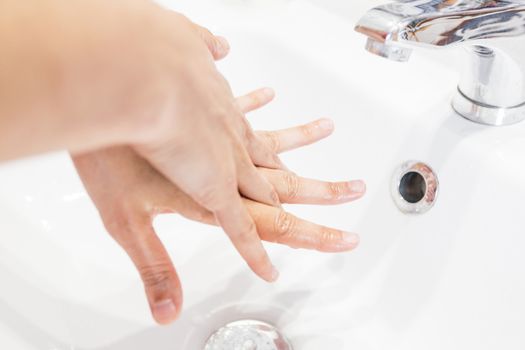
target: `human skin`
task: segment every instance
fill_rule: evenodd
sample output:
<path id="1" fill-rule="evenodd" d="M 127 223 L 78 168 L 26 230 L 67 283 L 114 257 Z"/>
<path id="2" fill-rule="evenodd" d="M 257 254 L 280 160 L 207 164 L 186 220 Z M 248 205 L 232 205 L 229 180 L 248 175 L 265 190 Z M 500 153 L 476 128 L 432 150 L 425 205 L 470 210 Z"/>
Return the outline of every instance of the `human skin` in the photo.
<path id="1" fill-rule="evenodd" d="M 157 236 L 152 225 L 155 216 L 162 213 L 177 213 L 192 220 L 214 225 L 218 224 L 215 216 L 182 191 L 157 171 L 130 147 L 117 147 L 74 157 L 76 167 L 91 197 L 98 208 L 107 230 L 127 253 L 135 265 L 142 279 L 153 317 L 159 324 L 167 324 L 175 320 L 182 310 L 182 288 L 175 269 L 165 248 Z M 277 207 L 243 198 L 243 204 L 254 221 L 261 240 L 283 244 L 296 248 L 314 249 L 324 252 L 343 252 L 355 248 L 359 240 L 358 235 L 318 225 L 296 217 Z M 274 187 L 282 203 L 303 204 L 321 204 L 328 205 L 348 202 L 359 198 L 366 192 L 363 181 L 352 181 L 332 183 L 302 178 L 291 172 L 280 169 L 259 168 L 258 170 Z M 272 150 L 278 153 L 315 142 L 331 134 L 334 128 L 330 120 L 322 119 L 303 126 L 275 132 L 259 132 L 260 136 Z M 246 113 L 269 102 L 273 96 L 267 88 L 237 99 L 238 106 Z"/>
<path id="2" fill-rule="evenodd" d="M 228 46 L 224 39 L 215 37 L 180 14 L 166 10 L 148 0 L 5 0 L 0 2 L 0 161 L 60 149 L 67 149 L 76 154 L 117 145 L 130 147 L 164 176 L 204 208 L 212 213 L 254 272 L 267 281 L 275 280 L 278 274 L 258 238 L 257 229 L 243 201 L 243 197 L 278 207 L 280 203 L 276 191 L 255 166 L 261 166 L 271 169 L 284 168 L 279 159 L 250 127 L 237 105 L 227 82 L 217 70 L 214 61 L 227 54 Z"/>

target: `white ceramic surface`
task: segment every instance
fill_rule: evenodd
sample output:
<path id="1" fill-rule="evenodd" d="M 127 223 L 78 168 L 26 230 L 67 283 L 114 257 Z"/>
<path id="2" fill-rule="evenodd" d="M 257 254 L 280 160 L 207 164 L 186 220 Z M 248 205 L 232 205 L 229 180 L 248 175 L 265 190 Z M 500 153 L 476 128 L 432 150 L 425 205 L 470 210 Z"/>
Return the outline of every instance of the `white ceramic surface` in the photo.
<path id="1" fill-rule="evenodd" d="M 525 124 L 502 128 L 490 128 L 470 123 L 453 114 L 449 102 L 457 81 L 455 52 L 416 52 L 409 63 L 401 64 L 375 57 L 364 51 L 364 38 L 353 32 L 352 18 L 327 11 L 302 1 L 166 0 L 167 4 L 231 39 L 232 53 L 220 66 L 238 95 L 261 86 L 273 86 L 279 95 L 273 105 L 249 116 L 256 129 L 283 128 L 326 115 L 334 119 L 338 130 L 328 141 L 283 156 L 288 165 L 300 174 L 325 179 L 366 178 L 369 192 L 360 202 L 330 208 L 289 206 L 291 212 L 318 222 L 361 233 L 362 245 L 351 254 L 327 255 L 267 244 L 268 251 L 281 272 L 280 282 L 268 286 L 250 273 L 222 232 L 172 216 L 159 217 L 155 225 L 171 254 L 184 283 L 185 309 L 182 318 L 170 327 L 158 327 L 152 322 L 139 279 L 129 260 L 105 232 L 66 154 L 54 154 L 4 165 L 0 169 L 0 350 L 198 350 L 212 331 L 224 323 L 249 316 L 276 324 L 290 339 L 296 350 L 390 350 L 495 349 L 517 350 L 525 348 L 525 253 L 525 219 L 522 200 L 525 196 Z M 407 216 L 398 212 L 389 195 L 390 176 L 397 166 L 410 158 L 424 161 L 436 171 L 440 180 L 440 195 L 435 207 L 423 216 Z M 357 1 L 356 13 L 369 6 L 366 1 Z"/>

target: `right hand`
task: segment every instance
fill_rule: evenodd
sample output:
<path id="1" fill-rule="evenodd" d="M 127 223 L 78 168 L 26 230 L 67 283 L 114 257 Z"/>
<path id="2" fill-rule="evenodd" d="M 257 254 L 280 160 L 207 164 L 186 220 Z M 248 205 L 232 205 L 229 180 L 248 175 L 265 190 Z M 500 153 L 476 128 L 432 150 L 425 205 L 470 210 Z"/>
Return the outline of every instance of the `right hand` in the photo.
<path id="1" fill-rule="evenodd" d="M 242 197 L 276 207 L 280 206 L 279 197 L 271 184 L 255 167 L 260 166 L 270 169 L 284 168 L 276 154 L 252 130 L 238 106 L 227 82 L 216 68 L 214 60 L 224 57 L 228 50 L 228 45 L 224 39 L 215 36 L 178 13 L 166 10 L 146 0 L 136 0 L 131 3 L 142 10 L 136 12 L 140 20 L 135 23 L 140 29 L 134 28 L 121 45 L 128 50 L 117 53 L 122 64 L 108 74 L 114 74 L 116 79 L 129 82 L 130 98 L 121 102 L 120 111 L 134 115 L 135 120 L 144 119 L 143 127 L 123 142 L 129 145 L 158 171 L 204 208 L 210 211 L 227 234 L 240 254 L 255 273 L 266 281 L 276 281 L 278 273 L 272 264 L 259 238 L 255 224 L 242 201 Z"/>
<path id="2" fill-rule="evenodd" d="M 217 70 L 211 50 L 225 46 L 224 41 L 216 38 L 181 15 L 159 8 L 159 20 L 163 22 L 165 30 L 157 34 L 163 38 L 158 48 L 161 88 L 166 97 L 155 112 L 164 116 L 154 132 L 143 136 L 134 143 L 134 149 L 160 172 L 202 206 L 211 212 L 230 238 L 236 248 L 254 272 L 266 281 L 276 281 L 278 274 L 261 243 L 254 223 L 242 201 L 242 196 L 258 202 L 280 207 L 279 198 L 269 181 L 257 171 L 256 165 L 274 169 L 282 168 L 280 161 L 253 132 L 237 104 L 228 83 Z"/>
<path id="3" fill-rule="evenodd" d="M 265 280 L 274 281 L 277 275 L 258 237 L 255 226 L 241 200 L 241 195 L 261 203 L 279 206 L 278 196 L 268 181 L 256 170 L 255 165 L 273 169 L 282 168 L 278 158 L 252 131 L 235 102 L 227 83 L 215 67 L 214 60 L 225 56 L 228 50 L 227 43 L 181 15 L 164 9 L 149 0 L 26 0 L 3 0 L 0 6 L 0 153 L 0 161 L 38 153 L 67 148 L 73 155 L 120 145 L 130 146 L 167 178 L 213 214 L 251 268 Z"/>

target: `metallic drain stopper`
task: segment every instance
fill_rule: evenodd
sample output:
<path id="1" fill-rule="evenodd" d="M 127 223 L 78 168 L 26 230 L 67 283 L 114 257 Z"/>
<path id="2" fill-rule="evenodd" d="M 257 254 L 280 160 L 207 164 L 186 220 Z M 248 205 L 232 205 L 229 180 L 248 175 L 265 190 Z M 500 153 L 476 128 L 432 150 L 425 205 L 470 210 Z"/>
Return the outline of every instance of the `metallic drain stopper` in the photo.
<path id="1" fill-rule="evenodd" d="M 264 322 L 253 320 L 242 320 L 230 323 L 221 328 L 211 335 L 207 341 L 204 350 L 292 350 L 290 343 L 286 340 L 274 326 Z"/>

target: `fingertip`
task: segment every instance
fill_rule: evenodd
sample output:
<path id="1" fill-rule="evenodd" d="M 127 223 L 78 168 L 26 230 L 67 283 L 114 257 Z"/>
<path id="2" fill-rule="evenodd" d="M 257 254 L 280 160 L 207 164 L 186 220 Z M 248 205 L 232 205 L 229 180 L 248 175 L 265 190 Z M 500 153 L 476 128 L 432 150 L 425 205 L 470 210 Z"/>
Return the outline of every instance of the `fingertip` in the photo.
<path id="1" fill-rule="evenodd" d="M 236 213 L 233 209 L 234 215 L 234 220 L 229 219 L 232 212 L 231 207 L 223 213 L 219 212 L 216 214 L 219 222 L 237 250 L 251 271 L 257 276 L 267 282 L 274 282 L 278 277 L 278 273 L 271 261 L 262 243 L 258 230 L 257 224 L 250 215 L 250 213 L 245 206 L 239 193 L 237 191 L 237 196 L 239 199 L 239 209 Z M 237 205 L 236 202 L 233 206 Z"/>
<path id="2" fill-rule="evenodd" d="M 333 120 L 329 118 L 323 118 L 321 119 L 320 119 L 315 122 L 318 128 L 324 131 L 329 132 L 333 132 L 335 128 L 335 125 Z"/>
<path id="3" fill-rule="evenodd" d="M 276 282 L 279 278 L 280 274 L 276 267 L 274 266 L 272 266 L 272 270 L 269 282 L 274 283 L 272 282 Z"/>
<path id="4" fill-rule="evenodd" d="M 360 237 L 357 234 L 349 232 L 343 232 L 342 239 L 346 244 L 348 244 L 351 248 L 352 249 L 359 245 L 360 241 Z"/>
<path id="5" fill-rule="evenodd" d="M 166 299 L 154 303 L 151 308 L 153 316 L 156 322 L 162 325 L 167 325 L 173 322 L 177 319 L 178 315 L 177 306 L 176 308 L 175 302 L 171 299 Z"/>
<path id="6" fill-rule="evenodd" d="M 341 253 L 351 251 L 355 249 L 360 243 L 360 238 L 357 234 L 349 232 L 341 232 L 337 239 L 331 242 L 325 242 L 319 250 L 323 252 Z"/>
<path id="7" fill-rule="evenodd" d="M 366 184 L 363 180 L 354 180 L 349 182 L 349 189 L 355 194 L 360 194 L 361 196 L 365 194 L 367 189 Z"/>
<path id="8" fill-rule="evenodd" d="M 216 54 L 217 55 L 216 59 L 221 59 L 227 56 L 231 49 L 231 47 L 227 39 L 221 36 L 216 36 L 217 47 Z"/>
<path id="9" fill-rule="evenodd" d="M 275 96 L 275 90 L 269 87 L 266 87 L 261 90 L 261 91 L 268 100 L 272 100 Z"/>
<path id="10" fill-rule="evenodd" d="M 275 283 L 279 278 L 280 274 L 276 267 L 272 265 L 270 269 L 261 274 L 262 273 L 256 273 L 261 279 L 268 283 Z"/>
<path id="11" fill-rule="evenodd" d="M 264 258 L 255 259 L 259 262 L 255 265 L 249 264 L 252 271 L 263 280 L 268 283 L 272 283 L 276 282 L 279 278 L 280 273 L 276 267 L 272 263 L 269 257 L 264 250 Z"/>

